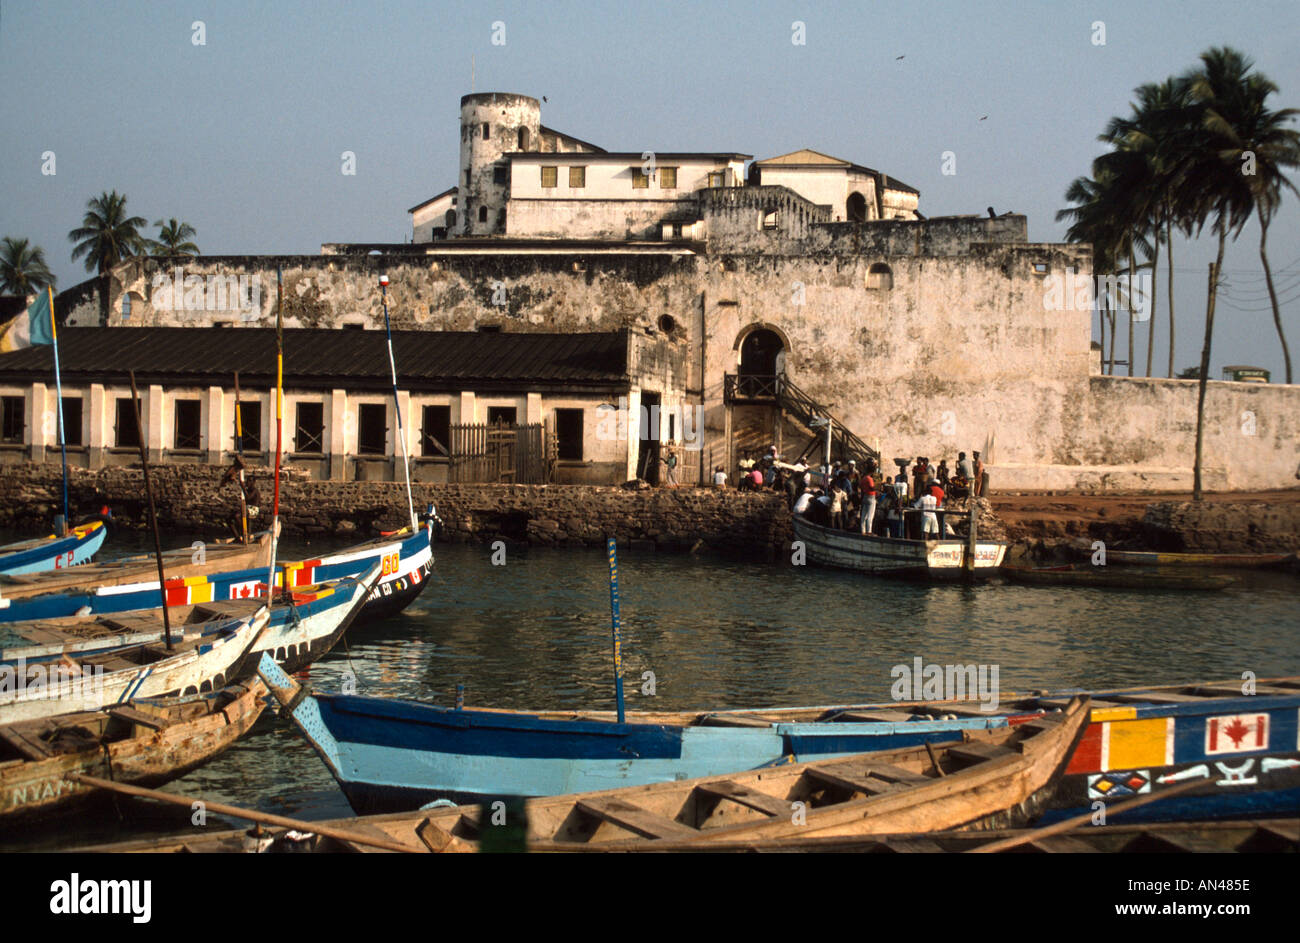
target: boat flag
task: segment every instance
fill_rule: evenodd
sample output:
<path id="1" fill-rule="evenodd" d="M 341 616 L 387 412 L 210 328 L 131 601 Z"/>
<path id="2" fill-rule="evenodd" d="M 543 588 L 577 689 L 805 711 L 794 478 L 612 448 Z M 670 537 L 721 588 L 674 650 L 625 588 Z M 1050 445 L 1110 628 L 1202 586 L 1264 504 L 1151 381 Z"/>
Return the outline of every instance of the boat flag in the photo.
<path id="1" fill-rule="evenodd" d="M 52 290 L 48 287 L 39 293 L 25 311 L 13 320 L 0 339 L 0 352 L 8 352 L 39 345 L 54 345 L 56 338 L 53 317 Z"/>

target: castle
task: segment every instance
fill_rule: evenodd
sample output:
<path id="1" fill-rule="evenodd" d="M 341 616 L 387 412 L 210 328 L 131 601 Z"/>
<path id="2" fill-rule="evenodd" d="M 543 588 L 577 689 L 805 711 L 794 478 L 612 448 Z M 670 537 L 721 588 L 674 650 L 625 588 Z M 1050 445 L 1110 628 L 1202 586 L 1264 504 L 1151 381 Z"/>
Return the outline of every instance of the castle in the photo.
<path id="1" fill-rule="evenodd" d="M 73 460 L 90 467 L 132 460 L 119 416 L 127 366 L 146 384 L 148 446 L 158 461 L 224 461 L 233 445 L 233 370 L 242 369 L 244 423 L 270 429 L 273 337 L 277 309 L 288 329 L 284 348 L 291 459 L 325 478 L 400 477 L 403 447 L 421 480 L 468 480 L 466 474 L 535 481 L 518 455 L 545 452 L 546 481 L 611 483 L 658 475 L 663 442 L 684 446 L 680 478 L 689 483 L 776 444 L 786 458 L 820 459 L 829 418 L 833 455 L 938 456 L 982 450 L 995 489 L 1189 489 L 1196 414 L 1195 381 L 1102 377 L 1088 309 L 1051 303 L 1053 279 L 1091 275 L 1087 245 L 1031 243 L 1021 214 L 924 217 L 917 190 L 882 172 L 809 149 L 754 162 L 744 153 L 612 152 L 542 125 L 536 98 L 485 92 L 462 98 L 457 184 L 411 209 L 412 242 L 394 245 L 326 244 L 319 255 L 136 258 L 60 294 L 65 394 L 80 417 Z M 1300 414 L 1298 387 L 1212 381 L 1207 402 L 1206 484 L 1213 490 L 1291 485 Z M 0 390 L 6 419 L 0 460 L 45 459 L 51 447 L 48 353 L 36 349 L 0 357 Z M 382 348 L 385 317 L 378 275 L 389 276 L 386 301 L 397 339 L 401 441 Z M 485 473 L 480 440 L 494 428 L 497 460 Z M 602 433 L 609 408 L 626 415 L 615 436 Z M 519 435 L 501 459 L 505 426 Z"/>

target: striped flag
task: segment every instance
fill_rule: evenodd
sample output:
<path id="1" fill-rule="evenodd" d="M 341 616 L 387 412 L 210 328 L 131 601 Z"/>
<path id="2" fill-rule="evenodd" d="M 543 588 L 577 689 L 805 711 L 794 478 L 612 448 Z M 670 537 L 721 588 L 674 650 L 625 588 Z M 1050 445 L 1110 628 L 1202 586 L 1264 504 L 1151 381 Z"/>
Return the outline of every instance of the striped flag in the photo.
<path id="1" fill-rule="evenodd" d="M 53 310 L 52 288 L 46 287 L 33 301 L 25 311 L 12 321 L 0 339 L 0 352 L 9 352 L 37 345 L 53 345 L 56 338 Z"/>

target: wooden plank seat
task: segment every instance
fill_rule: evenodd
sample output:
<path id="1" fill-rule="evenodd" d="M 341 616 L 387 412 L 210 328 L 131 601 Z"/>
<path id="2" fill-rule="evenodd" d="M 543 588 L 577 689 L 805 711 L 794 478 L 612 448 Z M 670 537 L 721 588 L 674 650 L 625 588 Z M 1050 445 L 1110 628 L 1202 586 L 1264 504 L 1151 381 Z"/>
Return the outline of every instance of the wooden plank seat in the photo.
<path id="1" fill-rule="evenodd" d="M 904 711 L 884 710 L 877 711 L 846 711 L 835 716 L 833 720 L 837 722 L 868 723 L 896 723 L 913 721 L 916 715 Z"/>
<path id="2" fill-rule="evenodd" d="M 53 755 L 52 751 L 42 742 L 12 727 L 0 727 L 0 738 L 12 748 L 22 755 L 30 759 L 39 760 L 44 759 Z"/>
<path id="3" fill-rule="evenodd" d="M 828 785 L 852 793 L 861 793 L 867 796 L 875 796 L 908 788 L 905 784 L 887 781 L 873 776 L 863 769 L 840 764 L 832 768 L 828 766 L 810 767 L 804 771 L 804 777 L 824 785 Z"/>
<path id="4" fill-rule="evenodd" d="M 1000 744 L 972 742 L 953 746 L 946 751 L 949 758 L 962 767 L 997 759 L 1019 755 L 1014 749 Z"/>
<path id="5" fill-rule="evenodd" d="M 582 812 L 644 837 L 653 839 L 668 838 L 692 838 L 698 835 L 698 831 L 674 820 L 642 808 L 632 803 L 609 796 L 596 796 L 576 802 L 576 808 Z"/>
<path id="6" fill-rule="evenodd" d="M 168 725 L 166 720 L 158 716 L 146 713 L 128 705 L 114 707 L 109 709 L 110 716 L 154 730 L 164 730 Z"/>
<path id="7" fill-rule="evenodd" d="M 702 784 L 696 787 L 695 792 L 710 797 L 728 800 L 774 817 L 789 815 L 792 807 L 791 802 L 740 785 L 729 779 Z"/>
<path id="8" fill-rule="evenodd" d="M 699 722 L 701 726 L 720 726 L 758 728 L 772 727 L 772 722 L 752 715 L 738 714 L 708 714 L 703 716 Z"/>

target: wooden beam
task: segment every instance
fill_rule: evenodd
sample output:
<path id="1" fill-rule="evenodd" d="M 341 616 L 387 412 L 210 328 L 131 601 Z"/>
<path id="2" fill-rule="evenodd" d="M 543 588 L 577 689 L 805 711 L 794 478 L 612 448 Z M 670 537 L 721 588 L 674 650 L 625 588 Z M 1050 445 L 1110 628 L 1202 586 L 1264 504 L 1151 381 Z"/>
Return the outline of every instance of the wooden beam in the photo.
<path id="1" fill-rule="evenodd" d="M 110 716 L 154 730 L 164 730 L 169 724 L 165 719 L 158 716 L 149 714 L 132 707 L 125 705 L 123 706 L 110 708 L 108 712 Z"/>
<path id="2" fill-rule="evenodd" d="M 694 792 L 717 798 L 729 800 L 774 817 L 789 815 L 792 810 L 792 803 L 738 784 L 730 780 L 707 782 L 696 787 Z"/>
<path id="3" fill-rule="evenodd" d="M 631 803 L 609 796 L 594 796 L 577 802 L 575 807 L 582 812 L 644 837 L 654 839 L 680 837 L 696 837 L 700 833 L 695 829 Z"/>

